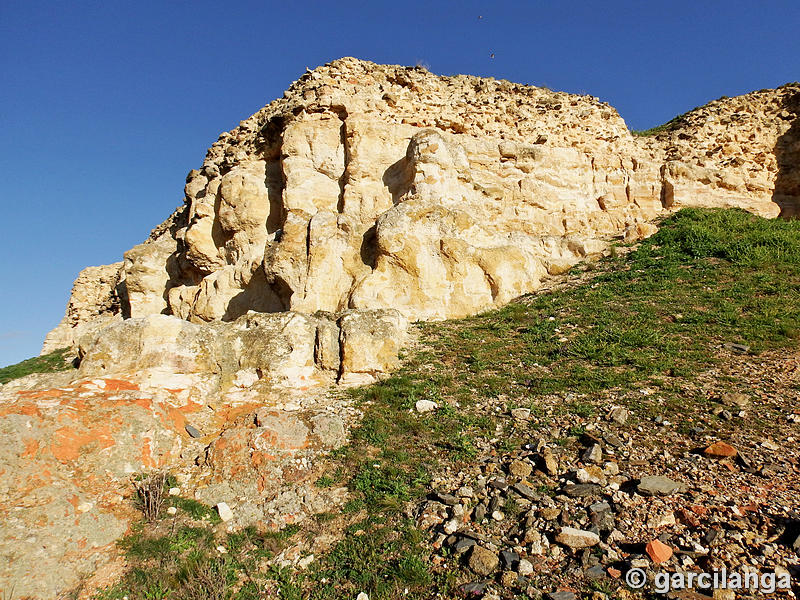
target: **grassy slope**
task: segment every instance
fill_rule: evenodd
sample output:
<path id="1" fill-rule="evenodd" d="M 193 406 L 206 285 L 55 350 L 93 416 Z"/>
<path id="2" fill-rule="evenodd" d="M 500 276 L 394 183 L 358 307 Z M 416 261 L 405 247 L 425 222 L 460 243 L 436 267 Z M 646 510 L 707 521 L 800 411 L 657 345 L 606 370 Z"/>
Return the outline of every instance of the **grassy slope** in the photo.
<path id="1" fill-rule="evenodd" d="M 16 364 L 0 368 L 0 384 L 4 384 L 27 375 L 35 373 L 45 373 L 63 371 L 69 370 L 73 368 L 72 364 L 66 360 L 66 355 L 69 349 L 61 349 L 45 355 L 28 359 Z"/>
<path id="2" fill-rule="evenodd" d="M 661 133 L 671 131 L 683 125 L 685 117 L 688 113 L 684 113 L 675 117 L 669 121 L 660 125 L 644 130 L 631 130 L 631 132 L 634 136 L 643 137 L 651 137 L 656 136 Z"/>
<path id="3" fill-rule="evenodd" d="M 767 221 L 739 211 L 684 210 L 667 221 L 659 232 L 626 257 L 612 258 L 576 276 L 577 284 L 555 292 L 530 296 L 499 310 L 458 321 L 421 325 L 421 346 L 409 353 L 401 370 L 381 383 L 353 392 L 363 404 L 365 415 L 350 444 L 332 455 L 327 474 L 317 485 L 348 482 L 355 495 L 340 515 L 323 515 L 292 535 L 313 537 L 337 527 L 346 533 L 332 551 L 301 574 L 272 570 L 253 583 L 252 571 L 239 566 L 232 557 L 222 559 L 195 544 L 184 549 L 181 559 L 225 569 L 230 592 L 236 591 L 235 579 L 246 583 L 232 598 L 255 598 L 265 584 L 285 598 L 342 598 L 366 591 L 371 599 L 450 597 L 460 577 L 458 567 L 447 569 L 432 566 L 429 543 L 402 511 L 408 502 L 428 494 L 435 474 L 465 466 L 479 456 L 516 448 L 534 433 L 546 434 L 557 415 L 540 411 L 544 398 L 558 393 L 560 416 L 576 420 L 600 409 L 610 393 L 624 399 L 626 391 L 649 385 L 667 402 L 656 407 L 637 407 L 637 413 L 651 409 L 689 427 L 696 422 L 693 407 L 706 401 L 692 385 L 697 376 L 724 360 L 723 343 L 746 344 L 751 354 L 795 346 L 800 324 L 800 222 Z M 129 552 L 130 575 L 107 596 L 196 598 L 188 593 L 197 570 L 162 568 L 168 550 L 142 557 Z M 516 406 L 530 407 L 536 416 L 529 431 L 517 431 L 502 412 Z M 411 408 L 423 397 L 440 403 L 440 410 L 419 416 Z M 250 547 L 267 557 L 262 541 Z M 159 596 L 153 588 L 174 590 L 169 596 Z M 718 381 L 722 388 L 737 381 Z"/>

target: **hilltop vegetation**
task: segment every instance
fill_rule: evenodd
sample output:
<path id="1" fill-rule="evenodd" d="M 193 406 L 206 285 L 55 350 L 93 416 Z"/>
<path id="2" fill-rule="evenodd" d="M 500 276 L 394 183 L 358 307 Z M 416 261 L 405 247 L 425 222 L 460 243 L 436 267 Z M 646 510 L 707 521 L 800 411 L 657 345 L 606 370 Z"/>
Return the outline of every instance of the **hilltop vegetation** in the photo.
<path id="1" fill-rule="evenodd" d="M 71 361 L 67 360 L 68 349 L 60 349 L 45 355 L 27 359 L 16 364 L 0 368 L 0 384 L 4 384 L 27 375 L 35 373 L 44 373 L 66 371 L 74 368 Z"/>

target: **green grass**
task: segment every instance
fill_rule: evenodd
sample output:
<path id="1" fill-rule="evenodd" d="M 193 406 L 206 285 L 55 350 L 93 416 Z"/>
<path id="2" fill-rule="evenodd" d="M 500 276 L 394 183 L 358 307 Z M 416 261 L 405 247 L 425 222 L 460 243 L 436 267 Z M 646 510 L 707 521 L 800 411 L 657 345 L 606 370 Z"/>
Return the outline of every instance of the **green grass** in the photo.
<path id="1" fill-rule="evenodd" d="M 321 600 L 355 597 L 361 591 L 366 592 L 370 598 L 423 598 L 434 580 L 427 561 L 422 536 L 407 519 L 399 519 L 387 522 L 381 519 L 371 518 L 352 526 L 343 540 L 335 546 L 325 559 L 306 580 L 308 597 Z M 439 576 L 437 580 L 437 588 L 448 590 L 447 577 Z"/>
<path id="2" fill-rule="evenodd" d="M 748 344 L 754 352 L 785 346 L 797 338 L 800 327 L 800 228 L 796 222 L 767 221 L 740 211 L 683 210 L 665 224 L 660 231 L 627 257 L 608 260 L 605 272 L 594 277 L 591 284 L 539 296 L 459 322 L 423 326 L 443 367 L 460 375 L 457 384 L 463 393 L 491 386 L 493 392 L 535 395 L 565 391 L 591 393 L 666 377 L 687 376 L 711 365 L 718 354 L 716 346 L 728 342 Z M 582 415 L 592 408 L 575 405 L 574 412 Z M 464 328 L 478 334 L 464 337 Z M 478 370 L 472 368 L 477 361 L 483 366 Z"/>
<path id="3" fill-rule="evenodd" d="M 295 526 L 276 532 L 260 532 L 251 526 L 230 534 L 222 531 L 207 519 L 195 523 L 190 515 L 182 515 L 173 518 L 164 518 L 152 525 L 141 523 L 118 543 L 127 560 L 128 568 L 121 581 L 97 594 L 98 600 L 165 598 L 180 600 L 246 600 L 264 597 L 261 592 L 266 584 L 275 580 L 274 571 L 266 575 L 258 569 L 262 561 L 278 553 L 300 529 Z"/>
<path id="4" fill-rule="evenodd" d="M 634 136 L 643 137 L 648 137 L 657 136 L 658 134 L 678 129 L 686 123 L 686 117 L 691 111 L 687 111 L 687 112 L 677 116 L 667 122 L 649 129 L 643 130 L 631 130 L 631 132 Z"/>
<path id="5" fill-rule="evenodd" d="M 46 373 L 73 370 L 74 368 L 72 364 L 66 360 L 66 356 L 69 350 L 65 348 L 53 352 L 49 354 L 28 359 L 16 364 L 0 368 L 0 384 L 4 384 L 27 375 L 35 373 Z"/>
<path id="6" fill-rule="evenodd" d="M 175 507 L 184 514 L 195 520 L 207 520 L 214 524 L 219 523 L 220 519 L 218 513 L 213 508 L 195 500 L 178 496 L 169 496 L 167 501 L 170 505 Z"/>
<path id="7" fill-rule="evenodd" d="M 500 454 L 520 447 L 534 427 L 547 432 L 549 419 L 567 421 L 557 442 L 570 447 L 586 431 L 581 420 L 596 415 L 608 390 L 632 409 L 631 422 L 658 415 L 667 415 L 687 431 L 693 426 L 683 418 L 695 409 L 707 414 L 707 397 L 690 388 L 694 377 L 731 357 L 722 345 L 731 342 L 749 345 L 751 354 L 795 346 L 800 330 L 800 222 L 763 220 L 738 210 L 686 210 L 666 220 L 658 233 L 625 256 L 616 255 L 575 275 L 591 278 L 552 293 L 528 296 L 503 308 L 462 320 L 420 324 L 419 343 L 396 374 L 374 385 L 349 391 L 364 415 L 349 444 L 333 453 L 316 485 L 323 488 L 340 482 L 349 486 L 352 496 L 339 513 L 309 520 L 304 533 L 310 540 L 323 528 L 346 528 L 340 541 L 302 573 L 273 568 L 263 575 L 279 597 L 319 599 L 354 597 L 363 590 L 372 599 L 451 597 L 462 576 L 456 563 L 445 569 L 433 567 L 429 543 L 403 512 L 408 503 L 425 497 L 435 474 L 466 467 L 489 448 Z M 209 522 L 187 524 L 166 535 L 138 539 L 126 548 L 132 569 L 125 581 L 140 591 L 130 597 L 157 597 L 169 588 L 178 599 L 190 580 L 203 574 L 191 565 L 222 560 L 208 550 L 222 539 L 232 550 L 216 567 L 234 598 L 257 598 L 252 558 L 266 556 L 286 542 L 252 531 L 240 541 L 217 531 L 211 538 L 193 528 L 214 528 Z M 521 426 L 492 408 L 531 407 L 536 422 Z M 433 413 L 417 414 L 413 406 L 418 399 L 431 399 L 440 405 Z M 659 403 L 637 392 L 643 387 L 658 389 Z M 202 510 L 182 506 L 184 512 L 202 520 Z M 718 383 L 726 389 L 737 384 L 734 376 Z M 503 509 L 513 516 L 520 508 L 511 502 Z M 544 399 L 555 396 L 559 401 L 548 405 Z M 291 529 L 276 536 L 295 535 Z M 544 485 L 539 492 L 554 493 Z"/>
<path id="8" fill-rule="evenodd" d="M 496 446 L 501 453 L 521 443 L 496 415 L 481 408 L 482 400 L 503 395 L 534 409 L 541 394 L 584 394 L 587 398 L 564 403 L 559 409 L 576 417 L 590 417 L 597 412 L 592 399 L 607 389 L 626 391 L 655 385 L 670 401 L 662 410 L 684 411 L 681 382 L 721 361 L 720 345 L 729 342 L 748 344 L 756 352 L 794 345 L 800 328 L 800 223 L 764 220 L 741 211 L 683 210 L 665 222 L 659 232 L 625 257 L 614 256 L 597 267 L 590 282 L 553 293 L 531 296 L 498 310 L 457 321 L 421 324 L 421 348 L 410 354 L 403 369 L 384 381 L 353 393 L 366 411 L 350 445 L 338 453 L 342 472 L 351 474 L 350 487 L 357 495 L 356 506 L 368 511 L 367 523 L 378 520 L 386 524 L 369 526 L 369 535 L 346 539 L 324 559 L 321 570 L 302 581 L 310 598 L 327 598 L 326 591 L 337 585 L 354 592 L 363 588 L 375 599 L 400 597 L 396 587 L 386 585 L 387 574 L 409 555 L 408 566 L 422 564 L 431 566 L 400 511 L 405 502 L 422 497 L 431 473 L 450 465 L 454 469 L 478 456 L 477 446 L 495 436 L 499 422 L 503 429 Z M 410 597 L 428 597 L 436 592 L 446 595 L 453 579 L 439 580 L 435 574 L 411 587 Z M 417 414 L 412 409 L 417 399 L 434 399 L 441 407 L 433 413 Z M 576 438 L 586 431 L 576 424 L 567 432 Z M 394 532 L 391 543 L 380 541 Z M 367 558 L 355 567 L 356 556 Z"/>
<path id="9" fill-rule="evenodd" d="M 578 417 L 590 417 L 597 412 L 592 399 L 607 389 L 626 391 L 654 385 L 670 400 L 662 409 L 683 413 L 682 382 L 722 360 L 720 346 L 727 342 L 745 343 L 755 352 L 794 345 L 800 328 L 800 223 L 764 220 L 741 211 L 683 210 L 665 222 L 659 232 L 625 257 L 614 256 L 596 267 L 590 282 L 553 293 L 531 296 L 498 310 L 457 321 L 421 324 L 421 348 L 410 354 L 403 369 L 384 381 L 353 393 L 365 409 L 363 421 L 355 431 L 352 444 L 338 454 L 344 472 L 351 473 L 351 489 L 358 494 L 357 506 L 366 509 L 372 518 L 385 519 L 387 531 L 406 531 L 409 526 L 399 511 L 404 501 L 422 497 L 426 490 L 423 474 L 469 462 L 478 455 L 477 446 L 495 435 L 498 417 L 480 408 L 482 400 L 503 395 L 516 399 L 513 405 L 533 406 L 543 394 L 584 394 L 586 398 L 562 404 L 560 410 Z M 387 569 L 405 555 L 416 556 L 430 567 L 421 549 L 401 536 L 385 547 L 378 536 L 346 540 L 324 559 L 326 580 L 356 591 L 359 585 L 371 591 L 370 598 L 399 598 L 396 589 L 385 586 Z M 420 598 L 443 591 L 453 582 L 435 577 L 419 586 Z M 420 415 L 410 409 L 421 398 L 433 399 L 441 406 L 436 412 Z M 504 452 L 520 444 L 505 424 L 497 449 Z M 320 588 L 319 579 L 307 576 L 303 583 L 313 599 Z M 371 557 L 357 572 L 351 565 L 351 553 Z M 576 438 L 586 431 L 576 424 L 567 432 Z"/>

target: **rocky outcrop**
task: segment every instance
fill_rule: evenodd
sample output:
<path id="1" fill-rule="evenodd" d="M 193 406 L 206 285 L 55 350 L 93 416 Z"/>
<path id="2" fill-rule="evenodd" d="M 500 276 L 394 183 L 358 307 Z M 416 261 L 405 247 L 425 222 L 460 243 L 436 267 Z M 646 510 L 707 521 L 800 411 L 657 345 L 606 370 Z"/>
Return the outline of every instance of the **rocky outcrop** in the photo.
<path id="1" fill-rule="evenodd" d="M 345 58 L 304 74 L 283 96 L 217 139 L 201 167 L 188 173 L 184 204 L 141 245 L 126 253 L 123 266 L 102 267 L 107 278 L 88 283 L 83 273 L 76 284 L 67 319 L 48 339 L 46 348 L 73 343 L 90 321 L 105 323 L 114 310 L 126 318 L 165 313 L 196 324 L 235 321 L 250 311 L 262 313 L 395 309 L 410 319 L 440 319 L 470 315 L 536 289 L 543 277 L 565 271 L 578 261 L 601 252 L 615 236 L 632 241 L 654 232 L 652 221 L 665 212 L 687 206 L 738 206 L 765 216 L 790 215 L 799 204 L 796 165 L 799 85 L 715 101 L 678 118 L 656 137 L 634 137 L 613 108 L 595 98 L 470 76 L 438 77 L 421 68 L 384 66 Z"/>
<path id="2" fill-rule="evenodd" d="M 141 392 L 137 386 L 122 380 L 96 380 L 36 391 L 3 391 L 0 395 L 0 429 L 4 442 L 0 448 L 0 545 L 4 549 L 0 567 L 0 585 L 7 591 L 13 590 L 18 597 L 53 598 L 106 563 L 114 552 L 115 540 L 123 535 L 137 512 L 124 498 L 130 495 L 129 479 L 132 473 L 163 465 L 179 456 L 183 446 L 180 433 L 185 416 L 202 408 L 183 394 L 181 400 L 162 390 L 157 397 Z"/>
<path id="3" fill-rule="evenodd" d="M 266 314 L 250 312 L 231 323 L 193 323 L 165 315 L 153 315 L 119 321 L 78 341 L 80 364 L 79 375 L 83 377 L 134 376 L 142 377 L 178 374 L 194 374 L 206 376 L 215 389 L 225 390 L 231 386 L 249 388 L 260 382 L 268 386 L 301 387 L 340 380 L 344 383 L 367 382 L 395 368 L 399 350 L 404 341 L 408 322 L 395 310 L 370 310 L 366 311 L 347 311 L 338 316 L 327 313 L 313 315 L 291 312 Z"/>
<path id="4" fill-rule="evenodd" d="M 663 201 L 666 208 L 674 209 L 689 206 L 741 208 L 769 217 L 794 215 L 800 203 L 800 190 L 797 186 L 798 142 L 797 124 L 800 113 L 800 84 L 789 84 L 775 90 L 762 90 L 733 98 L 721 98 L 676 118 L 652 140 L 647 140 L 643 145 L 658 161 L 662 161 Z"/>
<path id="5" fill-rule="evenodd" d="M 284 391 L 255 385 L 250 388 L 233 387 L 219 396 L 204 375 L 160 371 L 138 379 L 103 377 L 68 379 L 59 373 L 5 385 L 0 392 L 0 551 L 0 588 L 16 597 L 52 599 L 83 583 L 90 588 L 114 571 L 114 558 L 118 555 L 116 542 L 141 515 L 133 506 L 131 478 L 154 469 L 167 469 L 177 477 L 180 494 L 214 504 L 224 502 L 233 509 L 233 525 L 283 526 L 334 507 L 346 490 L 321 490 L 313 485 L 317 476 L 312 468 L 319 454 L 344 444 L 348 425 L 356 416 L 343 400 L 296 390 L 289 399 Z M 157 320 L 177 318 L 163 316 L 150 318 L 148 326 L 165 325 Z"/>
<path id="6" fill-rule="evenodd" d="M 178 476 L 182 494 L 232 509 L 230 525 L 280 526 L 326 510 L 345 497 L 345 489 L 320 491 L 313 483 L 318 454 L 340 446 L 357 414 L 344 394 L 323 394 L 324 383 L 363 384 L 395 368 L 409 321 L 471 315 L 537 289 L 543 278 L 565 272 L 578 261 L 604 252 L 612 238 L 634 241 L 654 233 L 656 217 L 685 206 L 737 206 L 765 216 L 796 216 L 800 207 L 798 123 L 800 84 L 716 101 L 679 118 L 654 137 L 634 137 L 614 109 L 594 98 L 475 77 L 437 77 L 424 70 L 342 59 L 303 75 L 284 95 L 214 142 L 201 168 L 188 173 L 184 204 L 118 263 L 85 269 L 76 280 L 63 322 L 48 335 L 43 352 L 70 345 L 81 361 L 78 374 L 37 376 L 1 387 L 0 429 L 6 442 L 0 450 L 1 581 L 23 597 L 52 598 L 109 564 L 116 540 L 135 517 L 129 498 L 131 474 L 166 467 Z M 497 556 L 484 556 L 472 569 L 490 572 L 498 566 Z M 512 473 L 523 478 L 533 467 L 517 460 Z"/>
<path id="7" fill-rule="evenodd" d="M 73 346 L 80 336 L 100 329 L 121 313 L 123 304 L 120 300 L 120 281 L 122 273 L 122 261 L 114 264 L 96 267 L 88 267 L 81 271 L 74 283 L 64 318 L 57 327 L 48 333 L 43 344 L 42 354 L 46 354 L 65 347 Z"/>

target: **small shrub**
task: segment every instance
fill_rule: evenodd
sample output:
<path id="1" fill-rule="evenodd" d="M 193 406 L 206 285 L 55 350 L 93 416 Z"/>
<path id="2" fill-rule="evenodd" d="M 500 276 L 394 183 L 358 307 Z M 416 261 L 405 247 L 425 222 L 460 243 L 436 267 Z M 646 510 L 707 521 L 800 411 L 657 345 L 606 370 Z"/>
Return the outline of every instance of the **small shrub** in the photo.
<path id="1" fill-rule="evenodd" d="M 421 586 L 428 585 L 432 579 L 429 566 L 418 556 L 414 554 L 407 554 L 400 558 L 393 570 L 395 576 L 406 584 Z"/>
<path id="2" fill-rule="evenodd" d="M 145 520 L 152 523 L 157 520 L 164 505 L 168 474 L 161 472 L 155 472 L 149 474 L 134 482 L 134 486 L 136 490 L 138 507 L 142 512 Z"/>
<path id="3" fill-rule="evenodd" d="M 687 115 L 693 111 L 689 111 L 677 116 L 665 123 L 649 129 L 643 130 L 631 130 L 632 135 L 640 137 L 651 137 L 677 129 L 686 123 Z"/>
<path id="4" fill-rule="evenodd" d="M 171 496 L 169 499 L 170 504 L 189 516 L 196 520 L 207 520 L 213 523 L 218 523 L 221 521 L 219 517 L 218 512 L 211 507 L 193 499 L 176 496 Z M 169 482 L 165 487 L 169 487 Z"/>
<path id="5" fill-rule="evenodd" d="M 192 570 L 187 574 L 187 578 L 178 595 L 179 600 L 227 600 L 231 594 L 230 586 L 235 578 L 233 571 L 225 558 L 206 560 L 196 564 Z"/>
<path id="6" fill-rule="evenodd" d="M 328 475 L 324 475 L 315 481 L 315 486 L 317 487 L 324 488 L 331 487 L 335 482 L 334 478 Z"/>

